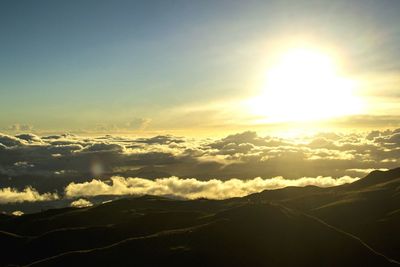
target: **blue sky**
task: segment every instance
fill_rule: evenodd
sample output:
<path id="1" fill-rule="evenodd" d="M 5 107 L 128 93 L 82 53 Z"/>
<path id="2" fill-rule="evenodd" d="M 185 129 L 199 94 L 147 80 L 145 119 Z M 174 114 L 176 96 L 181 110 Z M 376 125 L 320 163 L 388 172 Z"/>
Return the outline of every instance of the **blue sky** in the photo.
<path id="1" fill-rule="evenodd" d="M 229 117 L 221 112 L 219 103 L 232 101 L 232 111 L 237 100 L 257 94 L 257 85 L 262 78 L 265 63 L 270 55 L 270 43 L 301 38 L 311 40 L 319 46 L 334 47 L 344 59 L 343 69 L 350 75 L 373 81 L 364 90 L 365 97 L 373 98 L 376 103 L 385 97 L 389 104 L 380 102 L 380 108 L 366 110 L 367 115 L 379 115 L 392 116 L 399 115 L 395 105 L 398 95 L 396 75 L 400 67 L 396 58 L 400 51 L 400 1 L 371 1 L 120 1 L 1 1 L 0 6 L 0 114 L 0 129 L 9 129 L 12 124 L 30 124 L 38 131 L 95 130 L 99 128 L 110 131 L 143 129 L 144 125 L 135 125 L 146 120 L 146 128 L 156 130 L 193 129 L 218 125 L 229 128 L 228 121 L 234 124 L 249 125 L 243 117 Z"/>

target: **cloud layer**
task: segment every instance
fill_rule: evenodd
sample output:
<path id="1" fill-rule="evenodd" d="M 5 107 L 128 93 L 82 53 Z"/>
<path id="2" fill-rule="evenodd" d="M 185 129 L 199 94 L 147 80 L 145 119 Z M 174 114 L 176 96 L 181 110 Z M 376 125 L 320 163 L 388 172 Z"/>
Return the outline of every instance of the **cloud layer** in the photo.
<path id="1" fill-rule="evenodd" d="M 234 134 L 218 139 L 198 139 L 166 135 L 161 135 L 147 138 L 141 137 L 111 136 L 85 137 L 68 134 L 45 136 L 38 136 L 32 133 L 20 134 L 13 136 L 0 133 L 0 186 L 3 201 L 32 201 L 55 197 L 45 192 L 64 192 L 69 196 L 94 195 L 103 192 L 107 194 L 172 194 L 191 198 L 198 197 L 224 198 L 228 196 L 238 196 L 266 189 L 271 189 L 289 185 L 313 184 L 322 186 L 341 184 L 344 180 L 351 181 L 355 178 L 364 176 L 373 169 L 391 169 L 399 166 L 400 150 L 400 129 L 357 133 L 339 133 L 329 132 L 293 138 L 285 138 L 273 136 L 262 136 L 250 131 Z"/>
<path id="2" fill-rule="evenodd" d="M 72 198 L 85 196 L 88 197 L 103 195 L 167 195 L 191 199 L 201 198 L 216 199 L 224 199 L 234 197 L 239 197 L 265 190 L 269 190 L 281 188 L 289 186 L 305 186 L 312 185 L 322 187 L 328 187 L 340 185 L 358 180 L 359 179 L 346 176 L 336 179 L 329 177 L 319 177 L 313 178 L 305 177 L 294 180 L 288 180 L 281 177 L 277 177 L 269 179 L 256 178 L 249 180 L 232 179 L 224 181 L 216 179 L 205 181 L 200 181 L 194 178 L 186 179 L 180 179 L 177 177 L 173 177 L 151 180 L 140 178 L 134 178 L 112 177 L 110 181 L 102 181 L 93 179 L 92 181 L 81 183 L 72 183 L 67 186 L 65 190 L 65 195 Z"/>
<path id="3" fill-rule="evenodd" d="M 71 202 L 70 206 L 73 207 L 81 208 L 85 207 L 89 207 L 93 205 L 90 201 L 89 201 L 85 199 L 81 198 L 76 200 L 72 202 Z"/>
<path id="4" fill-rule="evenodd" d="M 31 187 L 28 187 L 21 191 L 8 187 L 0 189 L 0 204 L 12 203 L 19 202 L 28 202 L 45 201 L 56 200 L 60 197 L 55 193 L 47 193 L 41 194 L 35 189 Z"/>

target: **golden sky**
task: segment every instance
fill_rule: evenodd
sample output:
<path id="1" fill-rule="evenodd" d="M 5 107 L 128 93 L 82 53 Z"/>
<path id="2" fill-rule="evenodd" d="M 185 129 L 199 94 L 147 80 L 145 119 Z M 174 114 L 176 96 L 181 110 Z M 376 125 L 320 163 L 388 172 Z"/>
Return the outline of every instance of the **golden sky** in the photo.
<path id="1" fill-rule="evenodd" d="M 148 134 L 159 133 L 180 133 L 190 135 L 219 135 L 240 130 L 253 129 L 261 132 L 337 128 L 349 129 L 392 128 L 399 126 L 399 64 L 397 58 L 400 51 L 400 4 L 396 1 L 295 1 L 177 1 L 172 4 L 158 2 L 133 4 L 129 1 L 96 1 L 95 6 L 91 1 L 56 3 L 49 1 L 20 4 L 9 2 L 0 10 L 0 22 L 6 32 L 0 37 L 0 129 L 4 132 L 52 132 Z"/>

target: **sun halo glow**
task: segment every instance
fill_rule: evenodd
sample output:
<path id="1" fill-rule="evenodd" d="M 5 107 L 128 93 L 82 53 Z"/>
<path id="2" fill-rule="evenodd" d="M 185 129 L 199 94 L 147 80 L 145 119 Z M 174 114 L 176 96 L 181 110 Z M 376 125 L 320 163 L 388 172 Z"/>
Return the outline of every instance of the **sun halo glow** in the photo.
<path id="1" fill-rule="evenodd" d="M 250 100 L 249 105 L 252 114 L 262 118 L 258 122 L 291 122 L 314 121 L 322 120 L 347 115 L 356 114 L 360 112 L 362 108 L 361 99 L 354 94 L 357 84 L 355 81 L 344 77 L 338 74 L 337 66 L 331 57 L 316 50 L 301 48 L 296 48 L 288 51 L 280 56 L 277 62 L 270 67 L 266 74 L 266 82 L 260 95 Z"/>

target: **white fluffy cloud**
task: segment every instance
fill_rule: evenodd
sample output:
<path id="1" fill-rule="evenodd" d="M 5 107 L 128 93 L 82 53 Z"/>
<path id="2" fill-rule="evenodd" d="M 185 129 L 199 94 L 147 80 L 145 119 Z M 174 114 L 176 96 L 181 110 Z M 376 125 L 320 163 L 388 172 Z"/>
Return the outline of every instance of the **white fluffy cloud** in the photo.
<path id="1" fill-rule="evenodd" d="M 80 208 L 93 206 L 93 204 L 89 201 L 85 199 L 81 198 L 81 199 L 76 200 L 72 202 L 71 202 L 70 206 L 73 207 L 75 207 Z"/>
<path id="2" fill-rule="evenodd" d="M 20 191 L 17 190 L 9 187 L 5 188 L 0 189 L 0 204 L 12 203 L 19 202 L 28 202 L 45 201 L 54 200 L 58 199 L 58 195 L 55 193 L 48 193 L 40 194 L 38 191 L 31 187 L 26 187 L 24 190 Z"/>
<path id="3" fill-rule="evenodd" d="M 15 216 L 20 216 L 24 215 L 24 212 L 17 210 L 15 212 L 14 210 L 11 214 Z"/>
<path id="4" fill-rule="evenodd" d="M 80 183 L 71 183 L 65 189 L 65 195 L 68 197 L 95 196 L 100 195 L 143 195 L 147 194 L 154 195 L 171 195 L 191 199 L 201 198 L 218 199 L 222 199 L 234 197 L 239 197 L 269 189 L 276 189 L 291 186 L 302 186 L 313 185 L 323 187 L 328 187 L 340 185 L 353 182 L 359 179 L 346 176 L 337 179 L 330 177 L 305 177 L 294 180 L 290 180 L 279 177 L 268 179 L 257 178 L 246 180 L 232 179 L 225 181 L 214 179 L 206 181 L 201 181 L 193 178 L 187 179 L 181 179 L 177 177 L 173 177 L 151 180 L 140 178 L 126 178 L 115 176 L 111 180 L 106 182 L 94 179 L 92 181 Z"/>

